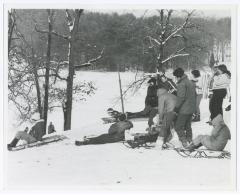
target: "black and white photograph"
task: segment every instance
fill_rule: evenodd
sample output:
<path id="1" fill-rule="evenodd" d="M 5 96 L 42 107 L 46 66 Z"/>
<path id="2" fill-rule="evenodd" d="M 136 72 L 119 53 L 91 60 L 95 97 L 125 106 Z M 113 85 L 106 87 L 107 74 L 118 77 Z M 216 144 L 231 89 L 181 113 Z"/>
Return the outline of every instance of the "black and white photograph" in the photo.
<path id="1" fill-rule="evenodd" d="M 194 5 L 190 6 L 164 5 L 159 4 L 146 6 L 128 5 L 111 6 L 61 5 L 18 5 L 6 3 L 3 7 L 3 39 L 4 43 L 3 100 L 3 188 L 7 190 L 72 189 L 96 190 L 101 189 L 111 190 L 168 191 L 198 190 L 205 191 L 235 191 L 237 187 L 237 113 L 237 43 L 237 5 Z"/>

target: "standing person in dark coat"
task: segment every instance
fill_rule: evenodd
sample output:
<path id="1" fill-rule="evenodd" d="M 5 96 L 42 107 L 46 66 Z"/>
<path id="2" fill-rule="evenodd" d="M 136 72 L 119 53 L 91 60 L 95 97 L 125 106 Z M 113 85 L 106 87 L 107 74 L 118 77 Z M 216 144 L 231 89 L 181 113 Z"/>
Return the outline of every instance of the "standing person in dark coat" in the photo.
<path id="1" fill-rule="evenodd" d="M 216 73 L 215 73 L 210 82 L 210 91 L 211 89 L 213 93 L 209 104 L 210 114 L 211 112 L 210 118 L 211 120 L 217 116 L 219 114 L 223 115 L 223 110 L 222 108 L 223 100 L 226 96 L 227 92 L 228 87 L 229 89 L 230 83 L 231 73 L 228 71 L 226 66 L 224 65 L 220 65 L 216 67 L 217 69 Z"/>
<path id="2" fill-rule="evenodd" d="M 177 100 L 175 109 L 174 109 L 177 114 L 177 118 L 175 126 L 175 129 L 178 135 L 179 139 L 182 143 L 183 147 L 187 147 L 188 145 L 192 140 L 192 127 L 191 129 L 192 116 L 195 111 L 196 107 L 196 96 L 195 85 L 188 79 L 187 75 L 184 74 L 184 70 L 181 68 L 177 68 L 173 73 L 177 80 Z"/>
<path id="3" fill-rule="evenodd" d="M 113 143 L 117 142 L 122 141 L 125 139 L 125 130 L 128 130 L 132 128 L 133 126 L 132 122 L 127 120 L 125 114 L 121 114 L 119 118 L 119 121 L 111 125 L 108 131 L 109 132 L 96 137 L 90 138 L 88 138 L 83 141 L 76 141 L 75 144 L 81 146 L 79 145 L 97 144 Z"/>
<path id="4" fill-rule="evenodd" d="M 31 143 L 42 140 L 42 138 L 46 133 L 44 126 L 44 120 L 42 119 L 36 118 L 32 118 L 33 121 L 35 121 L 28 134 L 28 128 L 27 128 L 23 131 L 18 131 L 15 136 L 11 143 L 7 145 L 9 150 L 11 150 L 14 146 L 15 148 L 19 140 L 23 140 L 27 142 L 28 144 Z"/>
<path id="5" fill-rule="evenodd" d="M 157 91 L 156 79 L 155 78 L 151 78 L 148 82 L 149 85 L 147 90 L 147 94 L 145 100 L 145 106 L 144 110 L 143 110 L 139 112 L 127 112 L 127 117 L 130 118 L 136 118 L 147 117 L 151 117 L 150 119 L 154 117 L 156 115 L 157 111 L 158 102 Z"/>

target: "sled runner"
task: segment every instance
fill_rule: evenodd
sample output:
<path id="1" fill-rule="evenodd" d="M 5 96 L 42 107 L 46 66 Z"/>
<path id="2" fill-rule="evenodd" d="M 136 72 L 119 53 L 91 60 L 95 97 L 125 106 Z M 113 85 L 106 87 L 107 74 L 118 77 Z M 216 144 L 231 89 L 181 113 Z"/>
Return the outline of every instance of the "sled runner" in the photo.
<path id="1" fill-rule="evenodd" d="M 231 159 L 231 153 L 227 151 L 215 151 L 204 149 L 196 149 L 192 151 L 182 148 L 174 148 L 175 151 L 181 156 L 187 158 L 203 158 L 214 159 L 212 158 L 222 159 L 224 158 Z"/>
<path id="2" fill-rule="evenodd" d="M 12 148 L 8 151 L 17 151 L 22 150 L 28 148 L 37 147 L 49 144 L 50 143 L 61 141 L 65 139 L 67 139 L 67 137 L 62 135 L 55 135 L 53 136 L 47 137 L 42 139 L 42 141 L 38 141 L 33 143 L 27 144 L 23 144 Z"/>

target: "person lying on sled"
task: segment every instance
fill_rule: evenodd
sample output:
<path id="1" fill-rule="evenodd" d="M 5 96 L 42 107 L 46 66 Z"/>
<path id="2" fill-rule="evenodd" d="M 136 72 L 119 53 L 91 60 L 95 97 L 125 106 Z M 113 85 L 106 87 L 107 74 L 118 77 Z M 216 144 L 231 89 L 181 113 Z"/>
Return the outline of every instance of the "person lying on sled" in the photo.
<path id="1" fill-rule="evenodd" d="M 91 138 L 87 138 L 83 141 L 76 141 L 75 144 L 78 145 L 99 144 L 112 143 L 123 141 L 125 137 L 125 130 L 128 130 L 132 128 L 133 126 L 132 122 L 127 120 L 126 121 L 126 116 L 125 114 L 121 114 L 119 117 L 119 121 L 111 125 L 108 131 L 108 133 L 95 137 Z"/>
<path id="2" fill-rule="evenodd" d="M 24 131 L 18 131 L 10 144 L 7 145 L 8 149 L 10 150 L 15 147 L 19 141 L 19 140 L 23 140 L 27 142 L 29 144 L 38 141 L 42 140 L 42 137 L 46 134 L 44 126 L 44 120 L 42 119 L 40 119 L 39 115 L 34 115 L 31 120 L 35 122 L 34 123 L 31 128 L 30 130 L 30 132 L 28 127 L 26 127 Z"/>
<path id="3" fill-rule="evenodd" d="M 212 121 L 213 129 L 211 135 L 198 135 L 187 148 L 189 150 L 193 150 L 203 146 L 210 150 L 217 151 L 222 151 L 225 147 L 229 139 L 231 139 L 231 136 L 230 131 L 226 124 L 224 123 L 223 118 L 221 114 L 218 114 Z"/>

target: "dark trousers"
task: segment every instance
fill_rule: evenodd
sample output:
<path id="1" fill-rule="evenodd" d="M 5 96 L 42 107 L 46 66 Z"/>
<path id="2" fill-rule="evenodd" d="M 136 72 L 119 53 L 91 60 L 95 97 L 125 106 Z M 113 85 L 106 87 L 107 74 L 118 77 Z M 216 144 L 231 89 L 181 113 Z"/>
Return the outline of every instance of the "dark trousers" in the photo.
<path id="1" fill-rule="evenodd" d="M 223 115 L 223 110 L 222 108 L 223 100 L 225 97 L 227 93 L 226 89 L 216 89 L 218 90 L 213 90 L 213 94 L 211 100 L 210 98 L 209 109 L 211 114 L 210 117 L 211 121 L 213 119 L 219 114 Z"/>
<path id="2" fill-rule="evenodd" d="M 178 135 L 180 141 L 186 143 L 187 141 L 190 142 L 192 141 L 192 131 L 191 124 L 192 118 L 192 114 L 180 114 L 182 113 L 178 114 L 175 126 L 175 130 Z"/>
<path id="3" fill-rule="evenodd" d="M 109 143 L 113 143 L 121 141 L 125 140 L 124 139 L 124 137 L 117 137 L 107 134 L 102 134 L 102 135 L 95 137 L 91 138 L 87 138 L 86 144 L 102 144 Z"/>
<path id="4" fill-rule="evenodd" d="M 139 112 L 127 112 L 128 119 L 135 118 L 137 118 L 148 117 L 153 108 L 154 107 L 152 107 L 148 105 L 146 106 L 145 106 L 144 110 L 143 110 Z"/>

